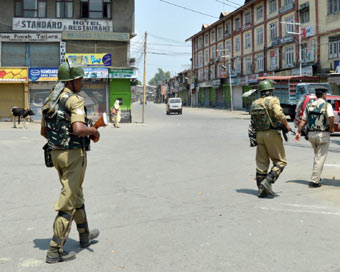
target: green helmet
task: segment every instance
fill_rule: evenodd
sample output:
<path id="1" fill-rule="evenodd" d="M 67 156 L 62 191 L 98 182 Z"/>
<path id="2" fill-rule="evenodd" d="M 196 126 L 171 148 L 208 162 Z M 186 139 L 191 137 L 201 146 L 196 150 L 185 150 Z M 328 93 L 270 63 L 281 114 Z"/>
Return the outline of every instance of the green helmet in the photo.
<path id="1" fill-rule="evenodd" d="M 74 80 L 79 78 L 83 78 L 84 76 L 84 71 L 82 67 L 78 65 L 72 65 L 72 66 L 67 62 L 65 62 L 61 64 L 58 69 L 58 80 L 61 81 L 65 82 Z"/>
<path id="2" fill-rule="evenodd" d="M 258 90 L 261 92 L 266 91 L 270 91 L 274 90 L 274 87 L 273 82 L 267 79 L 261 81 L 258 87 Z"/>

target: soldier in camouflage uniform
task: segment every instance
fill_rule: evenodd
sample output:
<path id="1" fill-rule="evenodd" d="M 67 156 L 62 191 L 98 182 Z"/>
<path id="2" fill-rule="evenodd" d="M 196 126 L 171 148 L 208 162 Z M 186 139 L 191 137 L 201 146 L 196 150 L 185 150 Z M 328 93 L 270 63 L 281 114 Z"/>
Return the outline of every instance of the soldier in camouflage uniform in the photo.
<path id="1" fill-rule="evenodd" d="M 256 131 L 256 140 L 257 144 L 256 159 L 256 178 L 258 189 L 258 197 L 264 197 L 268 195 L 273 196 L 272 184 L 276 181 L 287 164 L 286 159 L 285 151 L 281 134 L 278 130 L 278 124 L 280 123 L 285 126 L 288 131 L 292 131 L 285 117 L 278 98 L 272 96 L 274 88 L 272 81 L 264 80 L 260 82 L 258 90 L 261 94 L 261 98 L 257 99 L 252 103 L 250 111 L 251 117 L 251 128 Z M 273 165 L 269 172 L 270 160 L 272 159 Z"/>
<path id="2" fill-rule="evenodd" d="M 85 211 L 84 200 L 82 188 L 87 162 L 86 152 L 89 148 L 90 137 L 93 140 L 99 140 L 100 135 L 96 128 L 88 126 L 88 122 L 84 105 L 84 99 L 77 94 L 82 87 L 82 79 L 84 75 L 83 69 L 79 66 L 73 66 L 66 62 L 59 66 L 58 73 L 58 82 L 46 100 L 43 109 L 43 116 L 41 130 L 41 135 L 45 137 L 48 141 L 48 146 L 51 150 L 52 162 L 58 173 L 60 181 L 62 186 L 59 199 L 53 208 L 58 212 L 53 225 L 53 237 L 50 243 L 46 258 L 46 263 L 55 263 L 70 260 L 75 258 L 75 252 L 63 252 L 63 246 L 69 233 L 73 219 L 75 220 L 79 234 L 80 244 L 81 247 L 88 247 L 91 241 L 99 235 L 98 229 L 89 230 Z"/>
<path id="3" fill-rule="evenodd" d="M 321 176 L 324 164 L 327 156 L 330 140 L 330 133 L 334 133 L 334 115 L 333 110 L 331 104 L 326 102 L 326 89 L 319 88 L 315 90 L 315 92 L 317 99 L 316 101 L 312 100 L 306 107 L 301 120 L 299 124 L 297 133 L 294 140 L 299 141 L 303 127 L 307 124 L 307 133 L 308 139 L 311 143 L 314 150 L 315 157 L 314 155 L 313 171 L 311 179 L 312 180 L 309 184 L 309 188 L 316 188 L 321 187 Z"/>

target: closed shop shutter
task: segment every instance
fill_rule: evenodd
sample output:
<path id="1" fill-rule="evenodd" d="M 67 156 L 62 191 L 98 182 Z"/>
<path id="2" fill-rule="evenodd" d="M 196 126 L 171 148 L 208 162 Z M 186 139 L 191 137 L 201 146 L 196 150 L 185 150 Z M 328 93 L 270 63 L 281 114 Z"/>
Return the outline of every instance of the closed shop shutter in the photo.
<path id="1" fill-rule="evenodd" d="M 60 62 L 60 47 L 59 43 L 30 43 L 30 65 L 33 67 L 55 67 L 59 66 Z"/>
<path id="2" fill-rule="evenodd" d="M 11 108 L 14 106 L 22 108 L 24 108 L 24 84 L 8 84 L 2 83 L 4 84 L 0 84 L 0 118 L 6 118 L 4 119 L 10 118 L 12 117 Z"/>
<path id="3" fill-rule="evenodd" d="M 224 98 L 223 91 L 224 91 L 222 87 L 221 86 L 218 90 L 217 88 L 217 106 L 220 107 L 224 107 Z"/>
<path id="4" fill-rule="evenodd" d="M 209 107 L 210 101 L 210 90 L 209 88 L 205 88 L 205 92 L 204 90 L 205 95 L 204 98 L 205 98 L 204 102 L 204 106 Z"/>
<path id="5" fill-rule="evenodd" d="M 24 43 L 3 42 L 1 48 L 1 66 L 25 66 L 26 64 L 25 57 L 26 59 L 26 44 Z"/>

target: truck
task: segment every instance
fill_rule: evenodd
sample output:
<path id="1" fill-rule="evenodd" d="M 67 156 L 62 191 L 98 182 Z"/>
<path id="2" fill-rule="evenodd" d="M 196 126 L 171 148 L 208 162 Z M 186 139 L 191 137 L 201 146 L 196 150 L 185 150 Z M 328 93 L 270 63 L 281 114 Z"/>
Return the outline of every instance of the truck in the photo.
<path id="1" fill-rule="evenodd" d="M 274 96 L 278 97 L 284 112 L 284 114 L 290 116 L 291 120 L 294 120 L 295 114 L 296 106 L 300 99 L 304 94 L 314 94 L 316 88 L 324 88 L 327 90 L 327 94 L 333 94 L 331 87 L 328 83 L 320 83 L 320 78 L 316 76 L 265 76 L 263 77 L 259 77 L 258 80 L 268 79 L 273 81 L 275 87 L 274 92 Z"/>

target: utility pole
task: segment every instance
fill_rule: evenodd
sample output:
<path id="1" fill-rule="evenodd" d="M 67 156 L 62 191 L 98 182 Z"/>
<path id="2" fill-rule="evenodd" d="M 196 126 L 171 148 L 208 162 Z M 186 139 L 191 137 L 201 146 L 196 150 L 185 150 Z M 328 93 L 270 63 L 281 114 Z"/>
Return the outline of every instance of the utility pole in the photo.
<path id="1" fill-rule="evenodd" d="M 299 37 L 299 75 L 302 76 L 302 50 L 301 37 L 302 33 L 301 29 L 301 25 L 300 23 L 288 22 L 281 22 L 281 24 L 294 25 L 298 25 L 298 28 L 299 32 L 293 32 L 287 31 L 288 34 L 298 35 Z"/>
<path id="2" fill-rule="evenodd" d="M 230 94 L 230 98 L 231 106 L 230 110 L 233 111 L 233 97 L 232 99 L 233 93 L 232 87 L 231 70 L 231 55 L 223 55 L 219 57 L 223 58 L 227 58 L 228 60 L 228 70 L 229 78 Z M 220 50 L 216 50 L 219 51 L 225 51 L 229 49 L 222 49 Z M 221 66 L 222 68 L 226 70 L 226 67 L 222 65 Z"/>
<path id="3" fill-rule="evenodd" d="M 146 53 L 147 37 L 147 32 L 145 32 L 144 50 L 144 69 L 143 86 L 143 98 L 142 115 L 142 123 L 144 123 L 144 113 L 145 109 L 146 95 Z"/>

